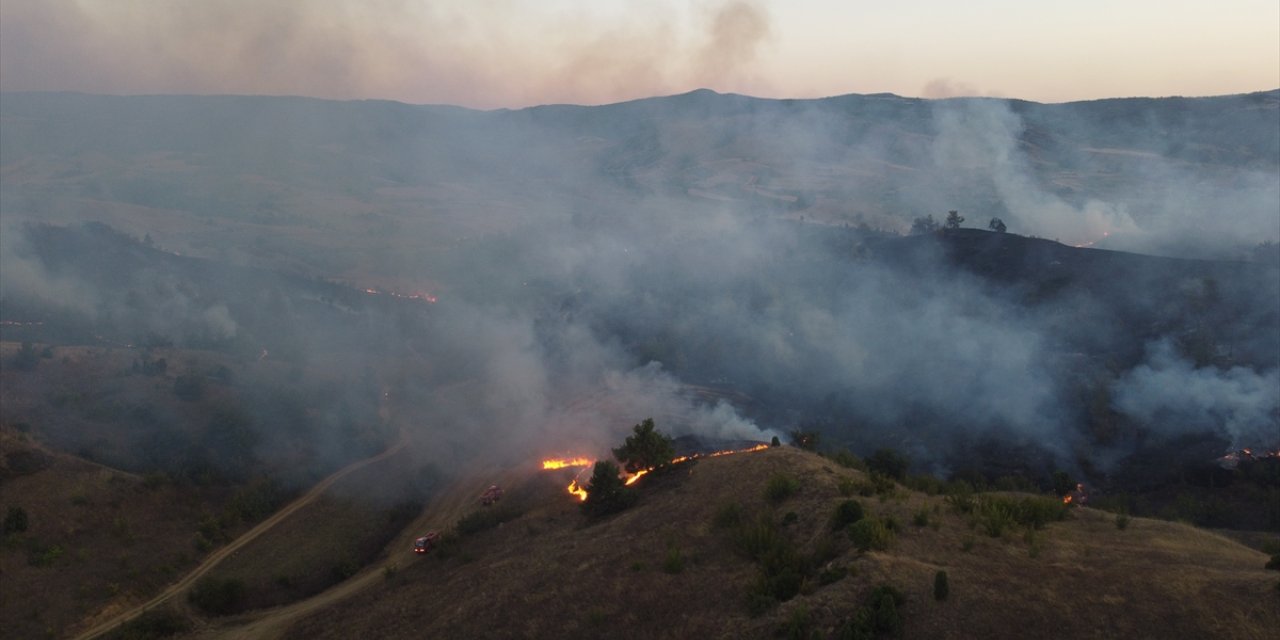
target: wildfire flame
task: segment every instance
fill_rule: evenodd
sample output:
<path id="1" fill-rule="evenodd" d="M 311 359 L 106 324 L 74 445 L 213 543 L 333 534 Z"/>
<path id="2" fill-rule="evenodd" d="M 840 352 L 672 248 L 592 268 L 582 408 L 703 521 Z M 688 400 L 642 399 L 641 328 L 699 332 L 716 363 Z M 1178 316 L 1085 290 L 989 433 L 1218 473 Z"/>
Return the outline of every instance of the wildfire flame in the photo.
<path id="1" fill-rule="evenodd" d="M 542 461 L 542 468 L 545 470 L 551 470 L 572 467 L 585 467 L 593 465 L 594 461 L 588 458 L 582 457 L 577 458 L 561 459 L 546 459 Z"/>
<path id="2" fill-rule="evenodd" d="M 549 458 L 541 461 L 542 470 L 553 470 L 582 467 L 582 469 L 565 489 L 581 501 L 587 500 L 588 492 L 579 481 L 582 474 L 597 461 L 586 457 L 575 457 L 573 458 Z M 671 464 L 678 464 L 700 458 L 716 457 L 740 453 L 756 452 L 769 448 L 768 444 L 762 443 L 749 448 L 732 450 L 725 450 L 702 454 L 693 454 L 677 457 L 672 460 Z M 651 472 L 654 468 L 647 468 L 630 474 L 624 473 L 623 477 L 625 486 L 632 485 L 645 475 Z"/>
<path id="3" fill-rule="evenodd" d="M 1239 466 L 1241 462 L 1258 460 L 1270 458 L 1280 458 L 1280 450 L 1255 452 L 1252 448 L 1243 448 L 1236 451 L 1230 452 L 1222 456 L 1217 459 L 1218 464 L 1225 469 L 1233 470 Z"/>
<path id="4" fill-rule="evenodd" d="M 1062 501 L 1064 505 L 1078 504 L 1081 505 L 1085 503 L 1087 499 L 1087 495 L 1083 483 L 1077 483 L 1075 490 L 1062 497 Z"/>

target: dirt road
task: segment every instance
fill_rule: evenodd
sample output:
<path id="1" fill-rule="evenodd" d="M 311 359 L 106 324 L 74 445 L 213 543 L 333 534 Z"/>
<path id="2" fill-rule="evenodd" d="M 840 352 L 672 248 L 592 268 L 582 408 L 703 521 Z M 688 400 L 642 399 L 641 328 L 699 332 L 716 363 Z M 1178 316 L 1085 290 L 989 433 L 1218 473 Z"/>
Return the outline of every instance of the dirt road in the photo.
<path id="1" fill-rule="evenodd" d="M 356 462 L 332 474 L 319 482 L 304 494 L 227 545 L 214 552 L 185 577 L 142 605 L 111 617 L 76 636 L 77 640 L 88 640 L 103 634 L 186 591 L 198 580 L 222 561 L 242 548 L 301 508 L 307 505 L 323 494 L 336 482 L 354 471 L 394 456 L 406 447 L 409 441 L 407 433 L 402 429 L 398 441 L 379 454 Z"/>

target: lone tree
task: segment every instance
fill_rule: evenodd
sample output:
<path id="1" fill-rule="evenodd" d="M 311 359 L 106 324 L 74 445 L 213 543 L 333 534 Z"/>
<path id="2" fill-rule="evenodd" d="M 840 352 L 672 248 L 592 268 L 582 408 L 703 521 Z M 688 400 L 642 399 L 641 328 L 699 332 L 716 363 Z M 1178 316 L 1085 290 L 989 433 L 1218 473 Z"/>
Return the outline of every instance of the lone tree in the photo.
<path id="1" fill-rule="evenodd" d="M 581 505 L 582 510 L 587 516 L 598 517 L 624 510 L 634 502 L 634 496 L 626 487 L 624 482 L 619 476 L 619 468 L 613 462 L 605 460 L 596 463 L 593 468 L 593 474 L 586 488 L 587 498 Z"/>
<path id="2" fill-rule="evenodd" d="M 989 229 L 998 233 L 1005 233 L 1007 228 L 1005 223 L 1001 219 L 997 217 L 993 217 L 988 225 Z"/>
<path id="3" fill-rule="evenodd" d="M 945 229 L 958 229 L 965 220 L 964 216 L 960 216 L 956 210 L 949 211 L 944 224 Z"/>
<path id="4" fill-rule="evenodd" d="M 633 473 L 647 469 L 657 468 L 669 464 L 674 457 L 674 449 L 671 438 L 656 430 L 654 421 L 650 418 L 633 427 L 634 434 L 627 437 L 623 446 L 612 450 L 614 456 L 625 465 L 626 472 Z"/>

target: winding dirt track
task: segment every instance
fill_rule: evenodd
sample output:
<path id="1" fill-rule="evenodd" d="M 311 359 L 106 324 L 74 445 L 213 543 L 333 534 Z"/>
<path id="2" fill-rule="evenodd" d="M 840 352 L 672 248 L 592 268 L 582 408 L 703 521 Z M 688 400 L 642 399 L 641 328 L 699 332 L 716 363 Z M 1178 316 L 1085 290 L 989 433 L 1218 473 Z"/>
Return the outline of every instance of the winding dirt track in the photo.
<path id="1" fill-rule="evenodd" d="M 213 553 L 185 577 L 145 603 L 102 622 L 76 636 L 76 640 L 89 640 L 105 633 L 184 592 L 209 571 L 225 559 L 326 492 L 333 484 L 347 475 L 366 466 L 386 459 L 398 453 L 409 444 L 408 433 L 401 429 L 399 440 L 380 454 L 356 462 L 343 468 L 320 481 L 304 494 L 227 545 Z"/>

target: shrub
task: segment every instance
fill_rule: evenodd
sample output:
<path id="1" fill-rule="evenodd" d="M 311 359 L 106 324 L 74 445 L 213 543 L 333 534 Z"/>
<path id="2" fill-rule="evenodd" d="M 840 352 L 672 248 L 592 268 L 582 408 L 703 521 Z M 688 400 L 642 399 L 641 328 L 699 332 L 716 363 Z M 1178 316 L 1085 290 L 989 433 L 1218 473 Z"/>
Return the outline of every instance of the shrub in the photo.
<path id="1" fill-rule="evenodd" d="M 924 527 L 929 525 L 929 514 L 927 509 L 922 508 L 913 515 L 912 524 L 917 527 Z"/>
<path id="2" fill-rule="evenodd" d="M 864 518 L 853 524 L 849 529 L 849 538 L 859 550 L 865 552 L 871 550 L 886 550 L 891 544 L 893 540 L 893 534 L 884 524 L 881 520 L 874 518 Z"/>
<path id="3" fill-rule="evenodd" d="M 634 494 L 627 489 L 622 479 L 618 477 L 619 469 L 613 462 L 605 460 L 595 463 L 592 476 L 586 488 L 588 494 L 587 498 L 581 505 L 582 512 L 591 517 L 600 517 L 621 511 L 631 506 L 634 502 Z"/>
<path id="4" fill-rule="evenodd" d="M 891 448 L 882 448 L 873 453 L 865 462 L 869 470 L 899 481 L 904 480 L 910 464 L 909 459 Z"/>
<path id="5" fill-rule="evenodd" d="M 491 529 L 515 518 L 521 514 L 521 510 L 508 500 L 495 507 L 474 511 L 459 519 L 455 525 L 455 529 L 459 535 L 465 536 L 474 534 Z"/>
<path id="6" fill-rule="evenodd" d="M 188 600 L 198 608 L 207 613 L 215 615 L 224 615 L 237 612 L 243 609 L 246 589 L 244 583 L 237 579 L 222 579 L 206 577 L 198 581 L 188 596 Z"/>
<path id="7" fill-rule="evenodd" d="M 737 503 L 731 503 L 723 505 L 719 508 L 713 518 L 712 525 L 718 529 L 723 529 L 736 526 L 742 521 L 742 507 Z"/>
<path id="8" fill-rule="evenodd" d="M 793 511 L 788 511 L 783 517 L 781 523 L 784 526 L 789 526 L 798 522 L 799 517 L 797 513 Z"/>
<path id="9" fill-rule="evenodd" d="M 936 600 L 941 601 L 946 599 L 949 594 L 949 583 L 947 571 L 938 570 L 935 575 L 933 594 Z"/>
<path id="10" fill-rule="evenodd" d="M 22 507 L 16 506 L 12 506 L 7 509 L 5 517 L 3 521 L 3 534 L 7 534 L 27 531 L 29 522 L 28 514 Z"/>
<path id="11" fill-rule="evenodd" d="M 116 630 L 105 636 L 109 640 L 151 640 L 173 636 L 190 630 L 191 626 L 190 621 L 180 613 L 170 609 L 151 609 L 122 625 Z"/>
<path id="12" fill-rule="evenodd" d="M 849 572 L 845 565 L 828 567 L 822 570 L 818 576 L 818 581 L 819 585 L 824 586 L 831 584 L 842 579 L 847 576 Z"/>
<path id="13" fill-rule="evenodd" d="M 770 502 L 779 503 L 785 500 L 794 494 L 799 490 L 800 484 L 798 480 L 784 473 L 775 473 L 769 479 L 766 485 L 765 492 L 765 496 Z"/>
<path id="14" fill-rule="evenodd" d="M 1280 570 L 1280 553 L 1276 553 L 1278 554 L 1273 554 L 1265 566 L 1265 569 L 1272 570 Z"/>
<path id="15" fill-rule="evenodd" d="M 858 608 L 850 619 L 838 629 L 836 637 L 842 640 L 870 640 L 883 636 L 900 637 L 902 633 L 902 619 L 898 610 L 905 602 L 903 595 L 891 586 L 881 584 L 870 593 L 864 606 Z"/>
<path id="16" fill-rule="evenodd" d="M 1123 513 L 1118 513 L 1115 517 L 1115 525 L 1118 530 L 1125 530 L 1130 522 L 1130 518 L 1127 514 Z"/>
<path id="17" fill-rule="evenodd" d="M 667 552 L 662 565 L 663 571 L 669 574 L 677 574 L 683 571 L 685 564 L 685 559 L 679 547 L 673 544 L 668 547 Z"/>
<path id="18" fill-rule="evenodd" d="M 829 454 L 828 457 L 841 466 L 852 469 L 863 471 L 867 468 L 864 461 L 846 449 L 842 449 Z"/>
<path id="19" fill-rule="evenodd" d="M 838 490 L 841 495 L 846 497 L 851 496 L 858 492 L 861 483 L 852 478 L 845 477 L 840 479 L 837 485 Z"/>
<path id="20" fill-rule="evenodd" d="M 810 640 L 817 631 L 815 624 L 806 607 L 801 606 L 792 611 L 787 621 L 780 630 L 779 635 L 790 640 Z"/>
<path id="21" fill-rule="evenodd" d="M 851 500 L 845 500 L 838 504 L 831 520 L 831 531 L 838 531 L 862 519 L 865 514 L 863 507 L 858 501 L 850 499 Z"/>

